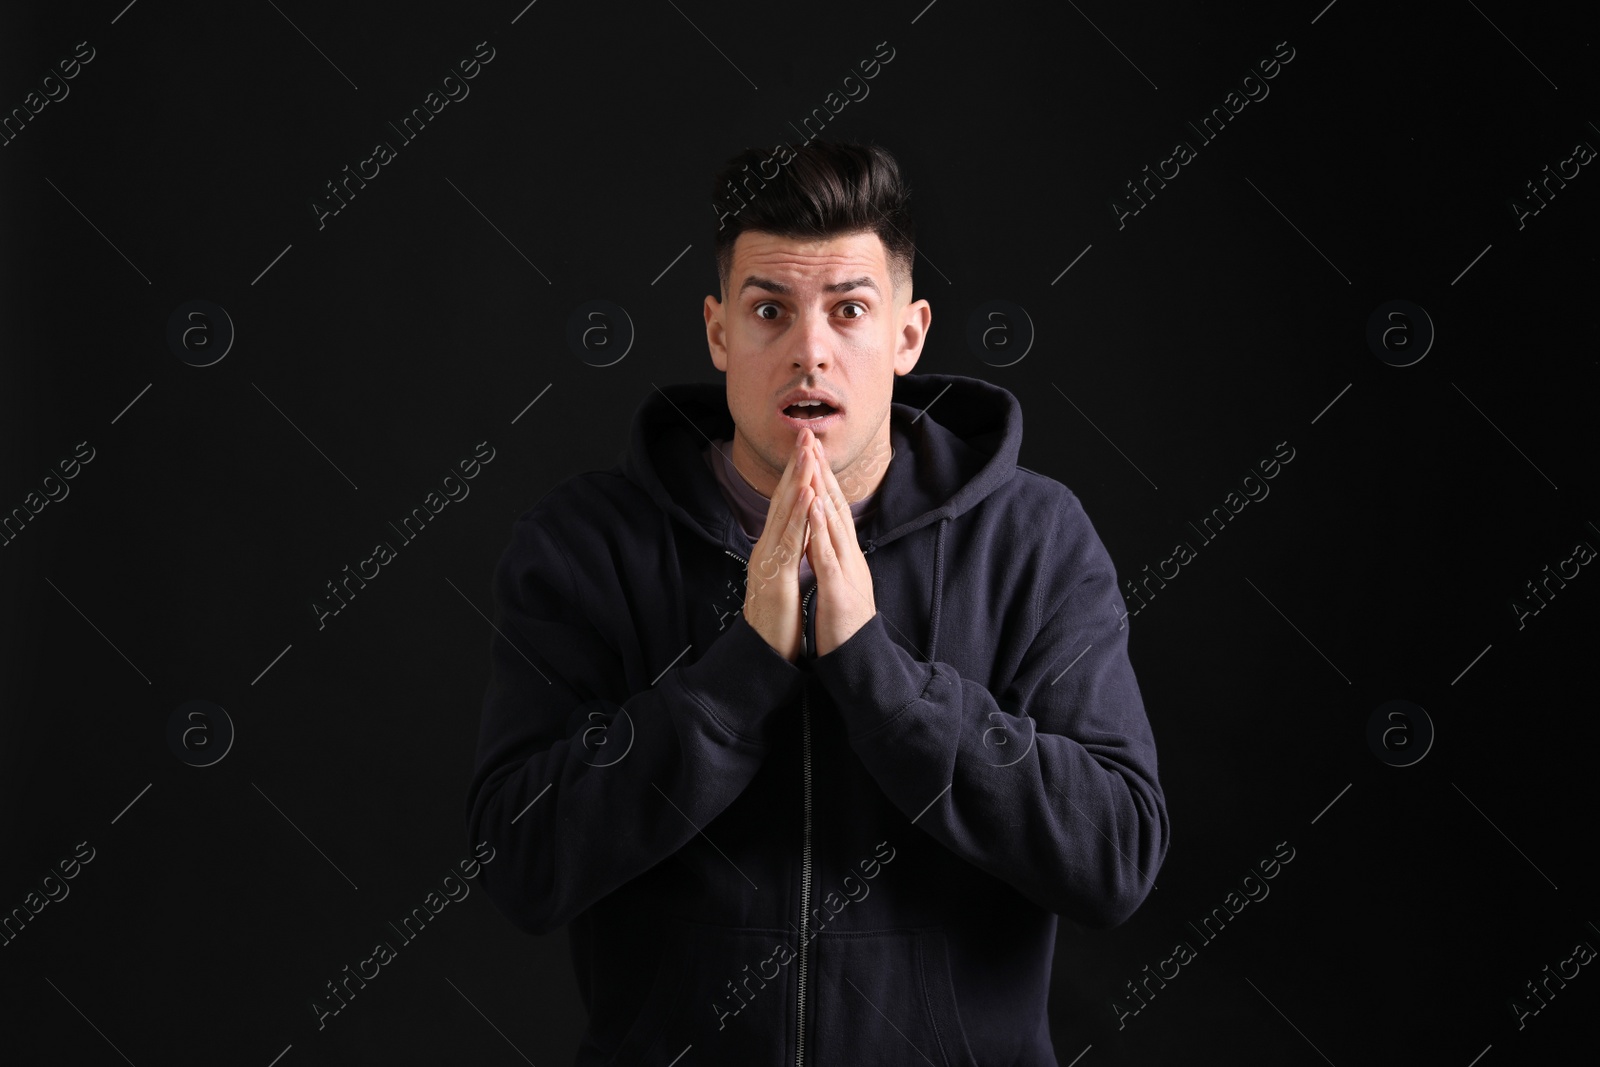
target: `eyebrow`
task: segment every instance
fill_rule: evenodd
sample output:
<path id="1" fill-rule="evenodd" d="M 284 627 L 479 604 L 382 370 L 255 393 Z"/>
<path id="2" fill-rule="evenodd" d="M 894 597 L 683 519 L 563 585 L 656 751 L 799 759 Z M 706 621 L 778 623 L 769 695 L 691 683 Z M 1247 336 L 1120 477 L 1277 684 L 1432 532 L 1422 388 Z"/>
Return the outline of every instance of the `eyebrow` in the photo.
<path id="1" fill-rule="evenodd" d="M 859 288 L 867 288 L 881 296 L 881 291 L 871 276 L 861 276 L 823 286 L 822 291 L 826 293 L 844 293 Z M 756 288 L 784 295 L 792 295 L 793 289 L 789 285 L 772 279 L 751 275 L 746 278 L 740 289 L 741 296 L 745 289 Z"/>

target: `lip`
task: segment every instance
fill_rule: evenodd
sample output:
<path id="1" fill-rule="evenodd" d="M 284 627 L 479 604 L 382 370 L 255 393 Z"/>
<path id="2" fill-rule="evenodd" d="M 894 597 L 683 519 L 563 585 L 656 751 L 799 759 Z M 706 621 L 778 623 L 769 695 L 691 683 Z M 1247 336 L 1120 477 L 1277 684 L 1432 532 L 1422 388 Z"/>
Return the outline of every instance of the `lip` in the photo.
<path id="1" fill-rule="evenodd" d="M 842 405 L 834 395 L 823 389 L 796 388 L 787 393 L 780 401 L 777 408 L 777 417 L 797 433 L 802 426 L 810 426 L 814 432 L 824 431 L 834 426 L 847 413 Z M 785 412 L 785 408 L 804 400 L 819 400 L 836 409 L 832 414 L 817 418 L 804 419 L 788 416 Z"/>
<path id="2" fill-rule="evenodd" d="M 834 426 L 843 419 L 845 413 L 841 410 L 837 410 L 833 413 L 822 417 L 805 419 L 788 416 L 781 408 L 777 413 L 780 420 L 797 433 L 803 427 L 809 427 L 815 433 L 820 433 Z"/>

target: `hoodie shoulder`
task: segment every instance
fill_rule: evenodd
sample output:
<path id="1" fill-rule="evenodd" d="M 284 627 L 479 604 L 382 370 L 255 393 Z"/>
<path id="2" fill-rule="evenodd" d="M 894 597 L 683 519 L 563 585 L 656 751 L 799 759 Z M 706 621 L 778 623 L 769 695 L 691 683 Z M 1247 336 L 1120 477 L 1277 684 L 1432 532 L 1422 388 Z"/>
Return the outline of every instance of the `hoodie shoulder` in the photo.
<path id="1" fill-rule="evenodd" d="M 1049 551 L 1069 573 L 1082 573 L 1087 570 L 1114 570 L 1112 560 L 1081 500 L 1068 486 L 1054 478 L 1018 465 L 1011 486 L 1021 512 L 1035 522 Z"/>
<path id="2" fill-rule="evenodd" d="M 1020 465 L 1015 465 L 1015 473 L 1006 487 L 1008 494 L 1021 506 L 1029 509 L 1029 513 L 1046 523 L 1053 514 L 1073 508 L 1082 511 L 1082 505 L 1074 492 L 1058 479 Z"/>
<path id="3" fill-rule="evenodd" d="M 1015 519 L 1033 524 L 1040 538 L 1055 555 L 1075 560 L 1080 565 L 1104 557 L 1109 563 L 1109 555 L 1081 500 L 1071 488 L 1055 478 L 1019 465 L 1007 487 L 1008 503 Z"/>

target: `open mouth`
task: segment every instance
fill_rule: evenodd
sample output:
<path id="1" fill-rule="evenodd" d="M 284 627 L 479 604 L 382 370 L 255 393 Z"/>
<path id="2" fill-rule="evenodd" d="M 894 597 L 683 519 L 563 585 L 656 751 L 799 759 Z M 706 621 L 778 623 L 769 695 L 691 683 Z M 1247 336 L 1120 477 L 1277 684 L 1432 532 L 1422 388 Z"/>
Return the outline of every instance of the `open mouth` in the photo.
<path id="1" fill-rule="evenodd" d="M 843 411 L 823 402 L 807 402 L 789 405 L 778 412 L 780 419 L 791 429 L 798 432 L 801 427 L 808 427 L 815 433 L 823 432 L 835 425 L 843 418 Z"/>
<path id="2" fill-rule="evenodd" d="M 837 409 L 825 402 L 815 401 L 806 401 L 791 405 L 783 410 L 784 414 L 792 419 L 803 420 L 812 420 L 824 418 L 837 413 Z"/>

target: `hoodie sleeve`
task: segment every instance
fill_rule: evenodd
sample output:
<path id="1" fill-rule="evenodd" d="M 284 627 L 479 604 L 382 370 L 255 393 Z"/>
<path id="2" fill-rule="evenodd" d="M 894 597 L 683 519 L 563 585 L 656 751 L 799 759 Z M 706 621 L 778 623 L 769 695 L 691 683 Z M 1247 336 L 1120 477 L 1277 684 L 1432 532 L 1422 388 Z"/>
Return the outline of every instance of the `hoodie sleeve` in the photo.
<path id="1" fill-rule="evenodd" d="M 1127 653 L 1128 627 L 1112 561 L 1070 490 L 1058 502 L 1050 544 L 1040 557 L 1050 569 L 1036 576 L 1033 639 L 1001 699 L 943 662 L 921 662 L 891 638 L 881 615 L 875 615 L 843 644 L 811 664 L 845 717 L 852 746 L 886 794 L 914 823 L 961 857 L 1009 884 L 1042 907 L 1105 930 L 1126 921 L 1143 901 L 1167 853 L 1169 826 L 1152 733 Z M 947 601 L 943 615 L 959 620 L 961 613 Z"/>
<path id="2" fill-rule="evenodd" d="M 484 886 L 497 907 L 522 929 L 536 935 L 556 929 L 617 888 L 676 852 L 744 790 L 768 754 L 770 715 L 797 698 L 803 672 L 774 651 L 739 612 L 709 647 L 687 650 L 678 665 L 652 664 L 649 683 L 630 682 L 618 649 L 633 643 L 635 622 L 622 609 L 603 619 L 593 617 L 598 588 L 588 588 L 538 507 L 518 521 L 493 577 L 494 612 L 489 684 L 483 701 L 475 767 L 466 802 L 469 841 L 489 841 L 498 861 L 484 868 Z"/>

